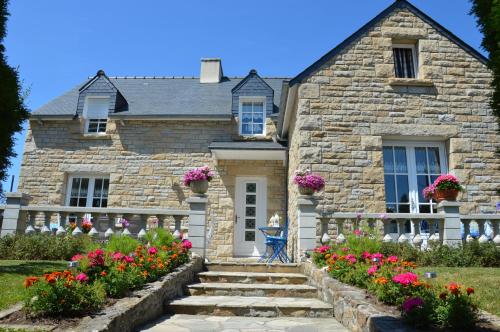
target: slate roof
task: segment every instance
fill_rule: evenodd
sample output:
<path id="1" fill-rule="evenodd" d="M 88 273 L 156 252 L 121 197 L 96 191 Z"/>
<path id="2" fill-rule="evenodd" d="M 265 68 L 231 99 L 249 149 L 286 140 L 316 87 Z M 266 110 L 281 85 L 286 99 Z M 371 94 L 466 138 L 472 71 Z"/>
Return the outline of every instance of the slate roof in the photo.
<path id="1" fill-rule="evenodd" d="M 184 117 L 201 117 L 205 116 L 224 117 L 231 117 L 232 90 L 244 77 L 223 78 L 221 83 L 199 83 L 199 78 L 193 77 L 185 78 L 163 77 L 108 77 L 128 102 L 128 110 L 110 115 L 113 116 L 134 117 L 161 116 Z M 89 81 L 87 79 L 76 87 L 39 108 L 32 113 L 33 116 L 72 116 L 76 115 L 79 89 Z M 274 103 L 278 111 L 280 101 L 283 78 L 264 78 L 264 80 L 274 91 Z"/>
<path id="2" fill-rule="evenodd" d="M 272 141 L 230 141 L 226 142 L 212 142 L 209 146 L 209 150 L 286 150 L 286 147 L 276 142 Z"/>

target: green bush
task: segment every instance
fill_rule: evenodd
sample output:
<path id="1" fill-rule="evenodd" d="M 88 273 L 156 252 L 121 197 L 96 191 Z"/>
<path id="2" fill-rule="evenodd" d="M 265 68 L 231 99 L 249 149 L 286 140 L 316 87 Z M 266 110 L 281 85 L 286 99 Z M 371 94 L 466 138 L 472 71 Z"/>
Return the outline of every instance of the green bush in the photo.
<path id="1" fill-rule="evenodd" d="M 111 253 L 115 252 L 119 252 L 127 254 L 134 252 L 136 248 L 140 245 L 139 241 L 129 236 L 125 236 L 113 235 L 109 241 L 106 245 L 106 251 Z"/>
<path id="2" fill-rule="evenodd" d="M 477 240 L 458 247 L 451 247 L 439 244 L 431 244 L 427 250 L 420 251 L 408 244 L 388 243 L 383 243 L 380 252 L 387 256 L 394 255 L 399 257 L 404 260 L 416 262 L 420 266 L 435 266 L 458 267 L 500 267 L 500 252 L 493 243 L 488 243 L 480 244 Z"/>
<path id="3" fill-rule="evenodd" d="M 148 243 L 153 246 L 160 247 L 165 246 L 169 246 L 174 242 L 174 238 L 171 232 L 163 228 L 156 228 L 149 231 L 148 231 L 145 238 Z"/>
<path id="4" fill-rule="evenodd" d="M 83 252 L 91 240 L 87 237 L 72 237 L 71 235 L 61 236 L 56 236 L 44 234 L 34 234 L 30 235 L 20 234 L 19 235 L 7 236 L 0 239 L 0 259 L 27 260 L 68 260 L 77 253 Z"/>

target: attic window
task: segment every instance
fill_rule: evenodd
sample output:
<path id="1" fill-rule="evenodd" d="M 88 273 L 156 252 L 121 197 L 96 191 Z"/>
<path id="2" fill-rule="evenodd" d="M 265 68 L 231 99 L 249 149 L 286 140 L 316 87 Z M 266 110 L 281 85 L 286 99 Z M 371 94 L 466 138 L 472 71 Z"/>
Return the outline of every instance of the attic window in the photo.
<path id="1" fill-rule="evenodd" d="M 418 69 L 417 62 L 416 49 L 415 45 L 411 44 L 393 44 L 393 51 L 395 70 L 395 74 L 396 78 L 417 78 L 418 75 L 417 70 Z"/>
<path id="2" fill-rule="evenodd" d="M 106 132 L 106 128 L 109 109 L 110 97 L 88 97 L 86 101 L 83 114 L 85 121 L 85 133 L 92 134 L 102 134 Z"/>
<path id="3" fill-rule="evenodd" d="M 239 111 L 240 119 L 240 135 L 250 136 L 253 135 L 265 135 L 265 98 L 240 98 L 240 113 Z"/>

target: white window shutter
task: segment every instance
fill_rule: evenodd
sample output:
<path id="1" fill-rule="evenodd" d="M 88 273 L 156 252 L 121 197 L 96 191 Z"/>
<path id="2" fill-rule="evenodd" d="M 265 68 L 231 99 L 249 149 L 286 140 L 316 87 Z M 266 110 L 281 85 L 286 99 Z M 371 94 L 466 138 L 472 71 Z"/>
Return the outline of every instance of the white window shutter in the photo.
<path id="1" fill-rule="evenodd" d="M 87 101 L 87 112 L 86 117 L 89 119 L 106 119 L 108 118 L 109 106 L 109 98 L 88 98 Z"/>

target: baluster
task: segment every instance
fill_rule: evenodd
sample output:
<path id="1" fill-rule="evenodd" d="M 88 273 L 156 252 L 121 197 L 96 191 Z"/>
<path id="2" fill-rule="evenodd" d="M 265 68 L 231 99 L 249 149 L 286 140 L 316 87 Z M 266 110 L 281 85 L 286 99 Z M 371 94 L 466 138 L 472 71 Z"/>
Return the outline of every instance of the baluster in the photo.
<path id="1" fill-rule="evenodd" d="M 500 245 L 500 234 L 499 232 L 500 220 L 498 220 L 492 219 L 491 222 L 493 234 L 493 241 L 497 246 Z"/>
<path id="2" fill-rule="evenodd" d="M 138 238 L 141 239 L 145 238 L 146 234 L 146 230 L 148 227 L 148 215 L 141 214 L 139 217 L 140 217 L 141 223 L 140 229 L 137 235 Z"/>
<path id="3" fill-rule="evenodd" d="M 414 231 L 415 235 L 412 241 L 414 246 L 420 249 L 423 242 L 423 240 L 420 233 L 421 225 L 421 220 L 417 219 L 415 220 L 411 220 L 412 224 L 413 222 Z"/>
<path id="4" fill-rule="evenodd" d="M 442 245 L 444 236 L 445 221 L 444 219 L 439 219 L 438 222 L 439 227 L 438 232 L 439 236 L 438 240 Z"/>
<path id="5" fill-rule="evenodd" d="M 181 223 L 183 216 L 182 216 L 177 215 L 173 216 L 175 224 L 174 228 L 174 232 L 173 234 L 175 238 L 181 239 L 183 235 L 181 229 Z"/>
<path id="6" fill-rule="evenodd" d="M 83 234 L 81 230 L 81 226 L 82 220 L 84 217 L 86 213 L 84 212 L 78 212 L 73 214 L 77 215 L 76 216 L 76 220 L 75 224 L 76 226 L 73 230 L 71 234 L 73 235 L 71 236 L 80 236 Z"/>
<path id="7" fill-rule="evenodd" d="M 399 232 L 398 243 L 404 243 L 408 242 L 408 237 L 404 234 L 406 220 L 402 219 L 397 221 L 398 223 L 398 230 Z"/>
<path id="8" fill-rule="evenodd" d="M 322 236 L 321 239 L 321 243 L 324 245 L 329 244 L 329 243 L 331 239 L 329 235 L 328 234 L 328 225 L 330 218 L 326 217 L 327 218 L 320 218 L 321 222 L 321 232 Z"/>
<path id="9" fill-rule="evenodd" d="M 165 221 L 167 217 L 166 215 L 158 215 L 156 216 L 158 220 L 158 228 L 166 228 L 165 225 Z"/>
<path id="10" fill-rule="evenodd" d="M 99 236 L 99 233 L 95 227 L 99 222 L 101 215 L 100 213 L 93 212 L 91 213 L 90 214 L 90 218 L 92 223 L 92 227 L 91 228 L 87 234 L 89 237 L 96 238 Z"/>
<path id="11" fill-rule="evenodd" d="M 59 218 L 59 224 L 58 228 L 56 232 L 56 235 L 64 236 L 67 232 L 66 231 L 65 225 L 66 227 L 66 222 L 68 214 L 69 213 L 63 212 L 58 212 Z"/>
<path id="12" fill-rule="evenodd" d="M 26 211 L 26 222 L 27 226 L 25 230 L 25 234 L 30 235 L 30 234 L 34 234 L 36 231 L 33 226 L 33 216 L 36 216 L 36 212 L 30 211 Z"/>
<path id="13" fill-rule="evenodd" d="M 44 220 L 44 224 L 41 230 L 41 233 L 46 234 L 50 234 L 51 232 L 50 227 L 51 217 L 52 213 L 48 211 L 43 211 Z"/>
<path id="14" fill-rule="evenodd" d="M 478 225 L 479 231 L 479 235 L 480 233 L 479 240 L 478 238 L 479 243 L 487 243 L 489 240 L 487 236 L 485 234 L 485 220 L 480 219 L 476 221 Z"/>
<path id="15" fill-rule="evenodd" d="M 106 238 L 107 238 L 111 237 L 114 233 L 114 231 L 116 224 L 118 216 L 118 214 L 112 213 L 108 213 L 107 216 L 108 216 L 108 220 L 107 229 L 106 229 L 104 234 Z"/>
<path id="16" fill-rule="evenodd" d="M 335 220 L 337 224 L 337 235 L 338 233 L 336 240 L 337 243 L 340 244 L 344 243 L 346 240 L 345 236 L 343 235 L 344 227 L 344 220 L 342 219 L 335 219 Z"/>
<path id="17" fill-rule="evenodd" d="M 471 242 L 473 241 L 473 237 L 470 234 L 470 220 L 464 219 L 462 221 L 464 229 L 464 234 L 465 242 Z"/>
<path id="18" fill-rule="evenodd" d="M 391 230 L 391 221 L 384 217 L 380 219 L 383 224 L 384 232 L 384 236 L 382 240 L 383 242 L 388 243 L 393 242 L 393 239 L 391 235 L 390 236 Z"/>
<path id="19" fill-rule="evenodd" d="M 122 230 L 121 235 L 124 236 L 130 236 L 131 234 L 131 233 L 128 228 L 128 226 L 126 226 L 122 224 Z M 130 223 L 131 223 L 131 218 L 132 220 L 133 215 L 129 214 L 123 214 L 122 217 L 122 219 L 125 219 Z"/>
<path id="20" fill-rule="evenodd" d="M 428 239 L 428 242 L 435 242 L 435 243 L 439 241 L 439 236 L 436 232 L 436 228 L 437 224 L 438 221 L 432 219 L 428 221 L 429 225 L 429 231 L 430 235 Z"/>

